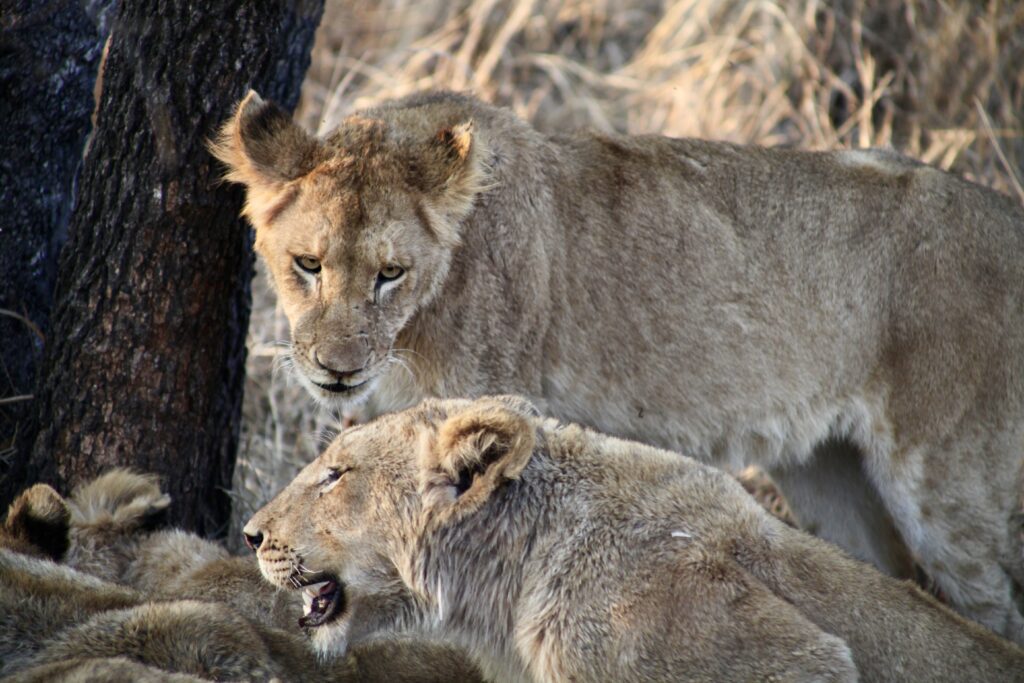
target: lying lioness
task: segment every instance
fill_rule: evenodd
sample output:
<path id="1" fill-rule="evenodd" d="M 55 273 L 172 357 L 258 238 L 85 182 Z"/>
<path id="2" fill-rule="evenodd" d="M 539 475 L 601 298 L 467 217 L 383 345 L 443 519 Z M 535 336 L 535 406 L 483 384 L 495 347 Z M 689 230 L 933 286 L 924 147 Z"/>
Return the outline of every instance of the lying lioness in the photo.
<path id="1" fill-rule="evenodd" d="M 894 580 L 770 516 L 728 475 L 679 455 L 543 419 L 522 398 L 504 397 L 480 400 L 426 400 L 419 407 L 348 430 L 245 526 L 246 541 L 257 550 L 262 574 L 275 586 L 304 589 L 307 626 L 320 650 L 339 653 L 376 636 L 412 631 L 439 636 L 469 650 L 493 679 L 522 681 L 813 680 L 934 681 L 1005 680 L 1024 671 L 1024 651 L 947 609 L 909 583 Z"/>
<path id="2" fill-rule="evenodd" d="M 310 136 L 273 105 L 250 93 L 225 127 L 215 151 L 247 190 L 246 211 L 292 327 L 291 365 L 313 396 L 342 405 L 373 395 L 382 410 L 396 410 L 426 396 L 450 397 L 512 392 L 526 395 L 547 414 L 725 465 L 758 464 L 770 471 L 805 526 L 895 576 L 909 573 L 905 545 L 959 611 L 1022 643 L 1024 618 L 1013 600 L 1024 584 L 1019 512 L 1024 466 L 1024 211 L 1007 197 L 886 151 L 802 152 L 653 136 L 543 135 L 507 111 L 458 94 L 412 96 L 352 115 L 323 140 Z"/>

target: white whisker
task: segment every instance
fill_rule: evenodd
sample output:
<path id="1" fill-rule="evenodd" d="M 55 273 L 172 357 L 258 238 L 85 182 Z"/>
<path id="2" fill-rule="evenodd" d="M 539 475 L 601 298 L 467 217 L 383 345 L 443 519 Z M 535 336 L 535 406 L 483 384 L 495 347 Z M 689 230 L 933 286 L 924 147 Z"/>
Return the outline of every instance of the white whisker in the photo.
<path id="1" fill-rule="evenodd" d="M 391 348 L 390 353 L 397 355 L 404 353 L 410 354 L 418 357 L 424 361 L 427 361 L 426 357 L 422 354 L 412 349 L 408 348 Z"/>
<path id="2" fill-rule="evenodd" d="M 390 354 L 385 358 L 385 362 L 389 365 L 394 365 L 400 367 L 408 373 L 411 380 L 415 381 L 416 377 L 415 373 L 409 361 L 396 355 Z"/>

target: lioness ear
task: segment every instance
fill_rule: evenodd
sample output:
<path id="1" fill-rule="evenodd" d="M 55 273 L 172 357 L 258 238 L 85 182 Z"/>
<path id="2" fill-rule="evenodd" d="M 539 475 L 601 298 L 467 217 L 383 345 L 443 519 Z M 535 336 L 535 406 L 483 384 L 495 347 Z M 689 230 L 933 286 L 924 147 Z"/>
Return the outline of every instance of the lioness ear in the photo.
<path id="1" fill-rule="evenodd" d="M 449 416 L 441 425 L 436 434 L 428 434 L 421 452 L 421 489 L 425 507 L 443 514 L 467 514 L 480 506 L 499 487 L 507 481 L 517 479 L 532 455 L 535 443 L 534 429 L 527 416 L 503 402 L 492 400 L 480 400 L 467 409 Z"/>
<path id="2" fill-rule="evenodd" d="M 45 484 L 36 484 L 24 492 L 10 505 L 4 527 L 7 537 L 18 544 L 11 549 L 37 550 L 51 559 L 59 560 L 67 550 L 69 542 L 68 537 L 70 514 L 65 500 L 51 487 Z"/>
<path id="3" fill-rule="evenodd" d="M 470 211 L 477 195 L 487 189 L 489 182 L 487 170 L 483 161 L 486 155 L 474 130 L 474 124 L 471 119 L 457 125 L 441 128 L 427 144 L 423 157 L 409 164 L 409 183 L 423 192 L 425 196 L 425 208 L 431 215 L 431 225 L 441 242 L 447 246 L 458 245 L 458 224 Z"/>
<path id="4" fill-rule="evenodd" d="M 290 116 L 273 102 L 264 100 L 254 91 L 250 90 L 237 106 L 234 116 L 223 125 L 216 141 L 210 144 L 210 152 L 228 167 L 226 179 L 246 185 L 248 192 L 246 212 L 250 217 L 272 207 L 285 184 L 305 175 L 314 169 L 318 163 L 321 147 L 318 141 L 291 120 Z"/>

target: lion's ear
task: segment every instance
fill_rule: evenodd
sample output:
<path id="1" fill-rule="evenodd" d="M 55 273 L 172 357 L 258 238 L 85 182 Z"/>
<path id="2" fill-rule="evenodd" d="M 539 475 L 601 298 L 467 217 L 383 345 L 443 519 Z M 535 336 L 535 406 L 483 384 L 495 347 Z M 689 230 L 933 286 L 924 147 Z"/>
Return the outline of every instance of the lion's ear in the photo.
<path id="1" fill-rule="evenodd" d="M 210 152 L 228 167 L 227 179 L 246 185 L 248 192 L 247 213 L 252 214 L 252 209 L 261 210 L 261 204 L 272 203 L 286 183 L 304 176 L 315 168 L 320 159 L 321 146 L 318 140 L 292 121 L 290 116 L 273 102 L 264 100 L 254 91 L 250 90 L 237 106 L 235 113 L 222 127 L 216 141 L 210 144 Z"/>
<path id="2" fill-rule="evenodd" d="M 428 142 L 419 158 L 409 163 L 409 183 L 423 192 L 425 197 L 424 208 L 431 212 L 432 226 L 443 244 L 453 246 L 459 244 L 458 223 L 468 215 L 478 194 L 487 189 L 490 183 L 485 162 L 486 152 L 481 141 L 475 131 L 473 120 L 468 120 L 458 124 L 441 128 Z"/>
<path id="3" fill-rule="evenodd" d="M 36 484 L 22 493 L 10 506 L 4 526 L 4 530 L 9 538 L 28 545 L 21 547 L 39 551 L 51 559 L 59 560 L 67 550 L 69 542 L 68 537 L 70 514 L 66 501 L 51 486 L 44 484 Z"/>
<path id="4" fill-rule="evenodd" d="M 421 488 L 425 507 L 443 514 L 466 514 L 478 508 L 499 487 L 509 480 L 517 479 L 532 455 L 535 443 L 534 428 L 528 415 L 509 403 L 503 399 L 486 399 L 474 402 L 470 407 L 447 417 L 436 432 L 427 436 L 421 452 Z"/>

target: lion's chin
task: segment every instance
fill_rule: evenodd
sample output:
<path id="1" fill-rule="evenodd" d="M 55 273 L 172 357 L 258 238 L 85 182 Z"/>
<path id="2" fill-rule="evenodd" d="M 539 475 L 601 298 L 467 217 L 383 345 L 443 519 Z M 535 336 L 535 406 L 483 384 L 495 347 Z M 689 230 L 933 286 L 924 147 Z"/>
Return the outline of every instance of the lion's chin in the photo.
<path id="1" fill-rule="evenodd" d="M 349 623 L 348 615 L 344 615 L 322 626 L 313 629 L 309 632 L 310 642 L 314 651 L 322 658 L 340 657 L 347 654 L 349 646 Z"/>
<path id="2" fill-rule="evenodd" d="M 346 385 L 341 383 L 329 384 L 323 384 L 313 381 L 300 370 L 296 372 L 301 382 L 308 392 L 319 402 L 331 408 L 342 409 L 357 406 L 365 402 L 374 389 L 378 378 L 375 376 L 354 385 Z"/>

